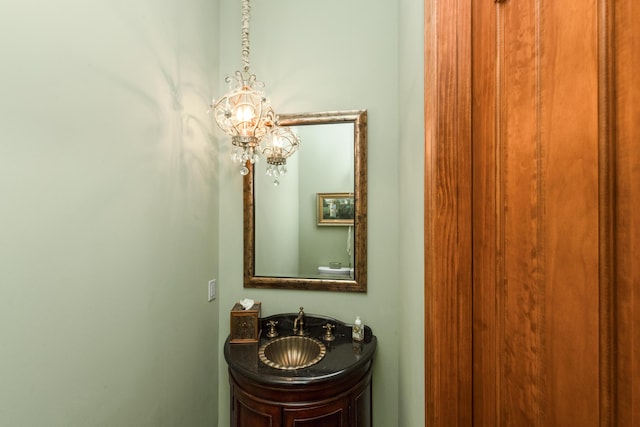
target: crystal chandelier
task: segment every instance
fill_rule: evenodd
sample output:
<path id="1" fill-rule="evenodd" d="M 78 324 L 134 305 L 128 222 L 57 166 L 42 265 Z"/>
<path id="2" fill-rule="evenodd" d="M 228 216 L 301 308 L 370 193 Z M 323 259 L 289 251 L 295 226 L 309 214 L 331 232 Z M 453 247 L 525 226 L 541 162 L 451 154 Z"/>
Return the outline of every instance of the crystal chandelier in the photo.
<path id="1" fill-rule="evenodd" d="M 249 68 L 249 34 L 250 4 L 249 0 L 242 0 L 242 59 L 243 67 L 241 71 L 236 71 L 234 78 L 228 77 L 224 80 L 231 85 L 229 91 L 217 101 L 214 100 L 211 107 L 217 124 L 227 135 L 231 136 L 232 148 L 232 159 L 242 165 L 240 171 L 242 175 L 248 174 L 247 162 L 255 163 L 262 154 L 267 158 L 267 174 L 276 177 L 274 184 L 278 185 L 277 177 L 286 173 L 286 159 L 292 155 L 299 146 L 300 140 L 289 128 L 278 126 L 276 115 L 268 99 L 263 92 L 264 84 L 256 79 L 255 75 L 251 74 Z"/>
<path id="2" fill-rule="evenodd" d="M 286 127 L 281 127 L 277 124 L 269 130 L 264 139 L 265 143 L 262 152 L 267 161 L 267 165 L 266 174 L 275 178 L 274 183 L 275 187 L 279 185 L 278 177 L 287 173 L 286 163 L 286 159 L 290 157 L 298 148 L 300 143 L 299 137 L 292 132 L 290 128 Z"/>

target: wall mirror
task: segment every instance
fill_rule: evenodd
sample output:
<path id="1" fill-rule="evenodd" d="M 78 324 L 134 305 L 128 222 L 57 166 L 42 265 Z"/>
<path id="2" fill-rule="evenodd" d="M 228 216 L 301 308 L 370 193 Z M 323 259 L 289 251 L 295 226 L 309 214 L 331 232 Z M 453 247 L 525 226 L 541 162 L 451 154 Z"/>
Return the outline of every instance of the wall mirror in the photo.
<path id="1" fill-rule="evenodd" d="M 244 287 L 249 288 L 269 288 L 366 292 L 367 286 L 367 110 L 351 110 L 314 113 L 279 114 L 280 125 L 291 127 L 301 138 L 300 148 L 287 162 L 287 173 L 277 179 L 267 176 L 265 162 L 255 164 L 244 178 Z"/>

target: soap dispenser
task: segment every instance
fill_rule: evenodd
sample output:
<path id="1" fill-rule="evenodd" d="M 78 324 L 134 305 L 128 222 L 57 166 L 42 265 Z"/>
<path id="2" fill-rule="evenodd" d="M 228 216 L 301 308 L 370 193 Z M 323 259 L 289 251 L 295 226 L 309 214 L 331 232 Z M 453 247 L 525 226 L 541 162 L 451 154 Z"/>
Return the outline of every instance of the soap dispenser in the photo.
<path id="1" fill-rule="evenodd" d="M 362 322 L 359 316 L 357 316 L 353 326 L 352 329 L 352 337 L 353 341 L 355 341 L 359 342 L 364 340 L 364 325 L 362 325 Z"/>

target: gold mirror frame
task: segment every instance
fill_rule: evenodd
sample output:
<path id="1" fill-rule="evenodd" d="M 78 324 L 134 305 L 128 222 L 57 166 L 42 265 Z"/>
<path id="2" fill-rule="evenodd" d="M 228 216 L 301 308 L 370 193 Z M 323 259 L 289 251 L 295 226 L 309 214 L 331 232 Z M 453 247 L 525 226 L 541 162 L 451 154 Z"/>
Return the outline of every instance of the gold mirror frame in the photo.
<path id="1" fill-rule="evenodd" d="M 281 126 L 297 126 L 342 123 L 354 123 L 354 187 L 355 207 L 354 230 L 354 279 L 338 280 L 327 278 L 304 278 L 255 276 L 255 214 L 254 169 L 253 165 L 248 165 L 250 172 L 244 178 L 243 184 L 244 194 L 244 287 L 250 288 L 307 290 L 320 290 L 358 292 L 367 292 L 367 110 L 350 110 L 313 113 L 305 113 L 283 114 L 279 115 L 279 122 Z M 300 148 L 304 151 L 304 140 Z"/>

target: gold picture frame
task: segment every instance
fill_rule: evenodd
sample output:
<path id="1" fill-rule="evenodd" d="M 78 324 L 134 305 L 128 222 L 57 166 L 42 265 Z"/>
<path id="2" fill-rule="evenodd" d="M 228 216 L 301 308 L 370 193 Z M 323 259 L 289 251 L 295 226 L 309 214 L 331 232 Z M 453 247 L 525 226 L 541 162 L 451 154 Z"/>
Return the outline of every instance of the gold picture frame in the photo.
<path id="1" fill-rule="evenodd" d="M 317 193 L 317 226 L 353 226 L 355 214 L 355 202 L 353 193 Z"/>

